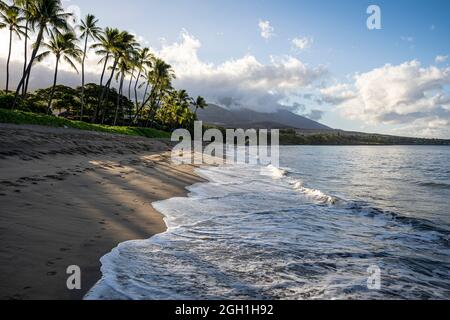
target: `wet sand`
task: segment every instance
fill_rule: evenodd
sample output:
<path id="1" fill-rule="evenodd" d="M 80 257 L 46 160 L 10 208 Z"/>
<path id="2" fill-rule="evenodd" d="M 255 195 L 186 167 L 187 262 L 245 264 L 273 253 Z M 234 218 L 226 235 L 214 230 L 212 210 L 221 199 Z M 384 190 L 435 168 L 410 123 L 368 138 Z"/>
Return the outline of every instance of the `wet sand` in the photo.
<path id="1" fill-rule="evenodd" d="M 169 152 L 171 145 L 169 141 L 37 126 L 0 125 L 0 299 L 81 299 L 101 276 L 99 259 L 121 242 L 133 239 L 145 239 L 166 229 L 162 216 L 151 207 L 152 202 L 186 194 L 185 187 L 204 180 L 194 174 L 192 166 L 175 166 L 170 163 Z M 69 265 L 79 265 L 82 273 L 82 290 L 67 290 L 66 282 L 67 278 L 66 270 Z"/>

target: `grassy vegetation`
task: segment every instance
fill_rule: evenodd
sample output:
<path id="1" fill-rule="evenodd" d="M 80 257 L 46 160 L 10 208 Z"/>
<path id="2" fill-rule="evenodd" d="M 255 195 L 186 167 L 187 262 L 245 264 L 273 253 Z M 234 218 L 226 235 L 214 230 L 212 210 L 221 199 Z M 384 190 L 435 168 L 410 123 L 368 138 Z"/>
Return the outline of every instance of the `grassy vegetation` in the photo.
<path id="1" fill-rule="evenodd" d="M 70 120 L 58 117 L 20 111 L 13 111 L 2 109 L 0 109 L 0 123 L 23 124 L 39 125 L 55 127 L 63 127 L 84 130 L 101 132 L 134 136 L 142 136 L 150 138 L 170 138 L 170 133 L 163 131 L 150 128 L 143 128 L 120 126 L 111 126 L 95 124 L 91 124 L 83 122 Z"/>
<path id="2" fill-rule="evenodd" d="M 285 129 L 280 131 L 280 143 L 283 145 L 419 145 L 423 144 L 430 145 L 450 145 L 450 140 L 430 139 L 399 137 L 384 135 L 359 133 L 355 132 L 334 131 L 304 132 L 300 130 L 290 129 Z M 23 124 L 39 125 L 55 127 L 63 127 L 84 130 L 126 135 L 135 136 L 142 136 L 150 138 L 170 138 L 171 133 L 151 128 L 144 128 L 121 126 L 114 126 L 102 125 L 70 120 L 64 118 L 22 111 L 13 111 L 0 108 L 0 123 Z M 204 130 L 212 128 L 221 130 L 225 136 L 225 128 L 205 125 Z"/>

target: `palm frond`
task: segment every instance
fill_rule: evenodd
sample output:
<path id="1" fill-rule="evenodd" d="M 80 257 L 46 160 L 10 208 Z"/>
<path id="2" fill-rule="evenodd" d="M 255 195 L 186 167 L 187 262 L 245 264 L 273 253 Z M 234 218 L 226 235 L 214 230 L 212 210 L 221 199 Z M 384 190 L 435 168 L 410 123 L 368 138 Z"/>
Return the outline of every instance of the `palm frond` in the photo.
<path id="1" fill-rule="evenodd" d="M 79 73 L 78 69 L 74 63 L 69 57 L 65 56 L 63 58 L 67 64 L 68 63 L 77 73 Z"/>

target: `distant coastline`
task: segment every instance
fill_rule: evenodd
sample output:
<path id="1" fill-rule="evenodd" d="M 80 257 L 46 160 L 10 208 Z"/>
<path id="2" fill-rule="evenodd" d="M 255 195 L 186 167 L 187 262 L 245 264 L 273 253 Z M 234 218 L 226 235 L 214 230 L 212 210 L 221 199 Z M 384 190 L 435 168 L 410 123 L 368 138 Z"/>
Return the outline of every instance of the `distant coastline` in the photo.
<path id="1" fill-rule="evenodd" d="M 331 129 L 298 129 L 273 126 L 260 123 L 253 127 L 236 125 L 235 127 L 230 126 L 227 128 L 238 128 L 247 129 L 252 128 L 257 130 L 264 129 L 280 129 L 280 145 L 371 145 L 375 146 L 380 145 L 450 145 L 450 139 L 434 139 L 407 137 L 347 131 Z M 170 139 L 171 133 L 167 131 L 158 130 L 151 128 L 127 127 L 119 127 L 104 125 L 93 124 L 56 117 L 28 112 L 4 110 L 0 108 L 0 123 L 22 125 L 38 125 L 52 127 L 58 127 L 78 129 L 88 131 L 96 131 L 108 133 L 137 136 L 141 136 L 149 138 L 163 138 Z M 214 128 L 221 130 L 225 136 L 226 127 L 205 123 L 205 129 Z"/>
<path id="2" fill-rule="evenodd" d="M 285 129 L 280 131 L 280 143 L 283 145 L 371 145 L 375 146 L 380 145 L 450 145 L 450 139 L 443 139 L 421 138 L 396 136 L 370 133 L 354 132 L 339 130 L 312 130 L 290 129 Z"/>

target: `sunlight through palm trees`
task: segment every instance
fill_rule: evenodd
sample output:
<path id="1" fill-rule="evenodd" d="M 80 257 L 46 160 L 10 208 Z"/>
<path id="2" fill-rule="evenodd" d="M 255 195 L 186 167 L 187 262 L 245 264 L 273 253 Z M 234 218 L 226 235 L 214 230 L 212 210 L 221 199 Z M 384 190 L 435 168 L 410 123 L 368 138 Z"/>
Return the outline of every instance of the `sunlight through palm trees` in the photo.
<path id="1" fill-rule="evenodd" d="M 54 76 L 54 80 L 48 104 L 48 113 L 51 113 L 51 106 L 57 81 L 58 69 L 61 58 L 62 59 L 71 66 L 74 70 L 78 72 L 78 70 L 73 60 L 79 63 L 83 52 L 76 44 L 77 39 L 75 34 L 71 31 L 62 34 L 60 33 L 55 33 L 51 32 L 50 39 L 48 43 L 44 43 L 43 45 L 47 50 L 42 53 L 36 57 L 36 61 L 41 61 L 51 54 L 55 55 L 56 61 Z"/>
<path id="2" fill-rule="evenodd" d="M 34 110 L 44 110 L 48 113 L 54 113 L 58 110 L 65 110 L 65 116 L 85 121 L 87 117 L 93 123 L 116 125 L 151 126 L 163 129 L 172 129 L 176 126 L 189 127 L 196 118 L 196 111 L 207 106 L 206 102 L 201 96 L 193 100 L 185 90 L 175 90 L 172 83 L 176 77 L 173 67 L 157 56 L 148 48 L 142 48 L 134 35 L 126 31 L 111 27 L 101 28 L 98 20 L 93 14 L 87 14 L 75 28 L 68 20 L 74 16 L 64 10 L 61 0 L 13 0 L 10 4 L 0 0 L 0 28 L 9 28 L 9 48 L 6 66 L 6 95 L 10 90 L 10 62 L 13 55 L 13 35 L 24 43 L 23 68 L 11 106 L 12 109 L 21 108 L 25 104 L 32 105 Z M 32 67 L 49 57 L 53 57 L 55 61 L 52 86 L 47 89 L 40 89 L 33 93 L 27 93 Z M 77 89 L 58 85 L 58 76 L 62 62 L 77 72 L 81 65 L 81 84 Z M 98 64 L 102 66 L 98 84 L 86 83 L 86 77 L 95 73 L 89 70 L 88 58 L 91 51 L 100 57 Z M 128 82 L 128 93 L 124 91 L 125 82 Z M 28 57 L 30 41 L 34 42 Z"/>
<path id="3" fill-rule="evenodd" d="M 88 41 L 89 39 L 96 40 L 102 32 L 101 28 L 97 26 L 98 22 L 94 15 L 88 14 L 85 19 L 81 21 L 79 28 L 81 32 L 81 39 L 84 39 L 84 45 L 82 61 L 82 72 L 81 99 L 80 120 L 84 119 L 83 118 L 83 114 L 85 103 L 84 98 L 85 76 L 85 62 L 86 58 Z"/>

